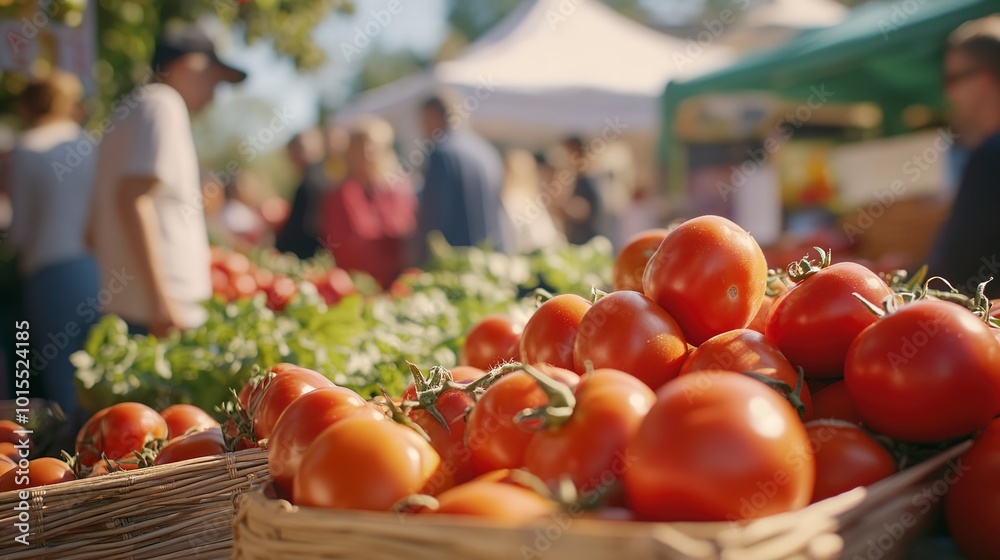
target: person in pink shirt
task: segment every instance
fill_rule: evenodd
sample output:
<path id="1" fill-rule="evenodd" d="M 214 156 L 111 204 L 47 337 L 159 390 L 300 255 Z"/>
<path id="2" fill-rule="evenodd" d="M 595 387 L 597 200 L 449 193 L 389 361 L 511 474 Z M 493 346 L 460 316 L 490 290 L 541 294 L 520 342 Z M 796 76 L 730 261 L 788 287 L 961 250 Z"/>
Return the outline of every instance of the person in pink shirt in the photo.
<path id="1" fill-rule="evenodd" d="M 410 183 L 403 173 L 392 149 L 394 132 L 388 123 L 378 118 L 368 117 L 361 120 L 351 131 L 347 157 L 348 173 L 342 183 L 329 191 L 324 197 L 320 226 L 322 243 L 333 255 L 338 267 L 370 274 L 384 287 L 388 287 L 406 265 L 410 240 L 416 229 L 416 198 Z"/>

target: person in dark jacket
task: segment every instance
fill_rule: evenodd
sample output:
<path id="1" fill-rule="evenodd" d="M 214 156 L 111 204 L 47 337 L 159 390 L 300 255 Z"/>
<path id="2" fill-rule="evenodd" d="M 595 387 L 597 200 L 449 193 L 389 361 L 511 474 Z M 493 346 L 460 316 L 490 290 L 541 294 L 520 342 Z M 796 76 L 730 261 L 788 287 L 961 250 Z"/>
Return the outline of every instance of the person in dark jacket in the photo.
<path id="1" fill-rule="evenodd" d="M 438 230 L 452 246 L 471 246 L 486 242 L 501 251 L 507 249 L 509 232 L 509 219 L 502 205 L 503 162 L 498 152 L 491 144 L 471 130 L 468 124 L 458 127 L 440 97 L 433 97 L 424 102 L 421 115 L 425 134 L 433 146 L 429 156 L 419 203 L 419 241 L 421 245 L 430 231 Z"/>
<path id="2" fill-rule="evenodd" d="M 997 29 L 1000 19 L 994 17 L 967 24 L 955 32 L 946 52 L 944 75 L 945 92 L 952 107 L 953 120 L 959 141 L 970 151 L 950 216 L 938 233 L 928 262 L 931 274 L 944 277 L 961 291 L 971 294 L 981 282 L 994 278 L 987 288 L 986 294 L 994 299 L 1000 297 L 1000 222 L 997 218 L 997 211 L 1000 207 L 1000 34 Z"/>
<path id="3" fill-rule="evenodd" d="M 288 218 L 274 240 L 277 251 L 291 253 L 302 259 L 313 257 L 322 246 L 320 235 L 320 210 L 323 198 L 329 182 L 326 176 L 323 163 L 325 154 L 322 133 L 317 129 L 310 129 L 296 135 L 287 146 L 288 157 L 301 176 L 300 183 L 294 194 Z"/>
<path id="4" fill-rule="evenodd" d="M 567 152 L 575 178 L 572 193 L 559 210 L 562 216 L 566 237 L 570 244 L 584 244 L 600 233 L 599 226 L 603 217 L 603 207 L 598 180 L 591 174 L 590 163 L 590 156 L 587 152 L 583 140 L 578 137 L 571 137 L 564 140 L 563 145 Z"/>

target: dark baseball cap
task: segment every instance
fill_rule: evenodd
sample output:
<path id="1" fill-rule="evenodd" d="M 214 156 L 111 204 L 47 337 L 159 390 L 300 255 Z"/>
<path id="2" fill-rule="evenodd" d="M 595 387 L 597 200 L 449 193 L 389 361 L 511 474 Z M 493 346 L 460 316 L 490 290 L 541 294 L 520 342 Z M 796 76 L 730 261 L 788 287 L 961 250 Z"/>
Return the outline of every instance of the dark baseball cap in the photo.
<path id="1" fill-rule="evenodd" d="M 247 77 L 247 73 L 222 62 L 217 55 L 214 44 L 208 36 L 199 26 L 192 24 L 182 24 L 184 25 L 168 26 L 157 41 L 151 63 L 155 71 L 158 71 L 173 61 L 185 55 L 193 53 L 201 53 L 205 55 L 215 64 L 223 70 L 223 80 L 232 83 L 237 83 L 242 81 Z"/>

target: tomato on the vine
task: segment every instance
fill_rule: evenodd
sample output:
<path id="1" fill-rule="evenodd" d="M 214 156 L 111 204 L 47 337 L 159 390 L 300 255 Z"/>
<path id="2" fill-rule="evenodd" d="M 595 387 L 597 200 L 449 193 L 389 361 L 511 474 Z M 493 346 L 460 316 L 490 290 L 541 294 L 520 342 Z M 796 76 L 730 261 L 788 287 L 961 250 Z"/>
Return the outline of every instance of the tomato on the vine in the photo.
<path id="1" fill-rule="evenodd" d="M 856 263 L 845 262 L 829 265 L 829 254 L 821 253 L 822 268 L 816 269 L 813 265 L 799 266 L 802 273 L 793 275 L 793 279 L 799 282 L 777 298 L 770 311 L 765 328 L 765 335 L 772 340 L 793 365 L 804 368 L 806 377 L 833 378 L 842 376 L 848 348 L 861 331 L 876 321 L 877 317 L 856 297 L 855 292 L 876 306 L 894 295 L 885 282 L 870 270 Z"/>
<path id="2" fill-rule="evenodd" d="M 867 486 L 893 475 L 897 470 L 896 461 L 889 451 L 856 425 L 839 421 L 817 420 L 807 424 L 806 429 L 810 439 L 816 466 L 816 480 L 811 500 L 814 503 L 840 494 L 860 486 Z"/>
<path id="3" fill-rule="evenodd" d="M 656 399 L 654 392 L 640 380 L 624 372 L 612 369 L 598 369 L 583 376 L 575 391 L 570 393 L 568 387 L 551 386 L 548 403 L 539 409 L 544 428 L 533 435 L 525 451 L 524 467 L 551 487 L 556 487 L 564 476 L 569 478 L 584 499 L 608 492 L 613 484 L 620 480 L 628 467 L 627 445 Z M 568 402 L 563 388 L 575 402 Z"/>
<path id="4" fill-rule="evenodd" d="M 520 347 L 521 362 L 527 364 L 541 364 L 546 363 L 555 367 L 570 370 L 574 369 L 573 347 L 580 322 L 591 305 L 585 298 L 571 294 L 562 294 L 554 297 L 543 303 L 534 313 L 525 326 L 521 334 Z"/>
<path id="5" fill-rule="evenodd" d="M 848 350 L 845 372 L 845 382 L 852 401 L 864 423 L 880 433 L 908 442 L 935 442 L 960 437 L 979 429 L 1000 413 L 1000 347 L 982 319 L 958 304 L 943 301 L 921 300 L 903 306 L 880 319 L 860 334 Z"/>
<path id="6" fill-rule="evenodd" d="M 636 234 L 628 240 L 616 257 L 613 268 L 613 283 L 615 291 L 628 290 L 643 292 L 642 280 L 645 268 L 648 262 L 668 233 L 668 229 L 649 229 Z"/>
<path id="7" fill-rule="evenodd" d="M 14 468 L 0 476 L 0 493 L 15 490 L 21 490 L 50 485 L 77 479 L 72 468 L 62 460 L 46 457 L 30 460 L 26 469 Z"/>
<path id="8" fill-rule="evenodd" d="M 946 517 L 949 530 L 959 549 L 970 560 L 993 560 L 1000 549 L 1000 419 L 992 421 L 977 437 L 971 449 L 964 454 L 958 464 L 964 467 L 964 471 L 955 469 L 946 475 L 946 481 L 952 483 L 946 498 Z"/>
<path id="9" fill-rule="evenodd" d="M 474 472 L 480 474 L 500 469 L 523 467 L 526 448 L 534 433 L 519 426 L 513 417 L 525 409 L 540 407 L 548 402 L 548 398 L 533 377 L 523 371 L 517 371 L 504 376 L 487 388 L 469 414 L 466 430 L 466 439 Z M 573 371 L 539 364 L 536 369 L 560 382 L 575 387 L 580 379 Z"/>
<path id="10" fill-rule="evenodd" d="M 402 396 L 404 401 L 418 402 L 419 407 L 408 410 L 407 416 L 428 435 L 432 446 L 441 458 L 441 467 L 430 484 L 429 493 L 436 494 L 454 486 L 471 480 L 476 474 L 471 461 L 472 454 L 468 447 L 466 435 L 468 414 L 475 404 L 473 396 L 467 391 L 446 387 L 448 380 L 460 385 L 466 385 L 483 377 L 486 373 L 480 369 L 468 366 L 458 366 L 450 370 L 432 370 L 431 379 L 424 379 L 418 369 L 413 375 L 420 375 L 420 392 L 415 383 L 407 387 Z"/>
<path id="11" fill-rule="evenodd" d="M 284 411 L 296 398 L 318 388 L 334 386 L 332 382 L 321 374 L 310 369 L 294 367 L 280 370 L 273 375 L 266 377 L 259 388 L 259 399 L 256 404 L 251 400 L 250 406 L 252 411 L 251 415 L 257 438 L 262 439 L 269 437 L 280 416 Z"/>
<path id="12" fill-rule="evenodd" d="M 272 430 L 268 443 L 268 461 L 269 471 L 276 486 L 290 496 L 292 491 L 294 476 L 308 447 L 322 431 L 341 420 L 359 415 L 379 419 L 385 416 L 383 412 L 371 405 L 357 393 L 344 387 L 331 386 L 318 388 L 296 398 L 283 412 Z"/>
<path id="13" fill-rule="evenodd" d="M 440 458 L 427 441 L 412 429 L 386 419 L 376 420 L 362 415 L 339 421 L 319 434 L 305 452 L 293 484 L 293 498 L 296 505 L 310 507 L 388 511 L 404 497 L 422 492 L 440 465 Z"/>
<path id="14" fill-rule="evenodd" d="M 173 438 L 159 452 L 153 462 L 154 466 L 173 463 L 194 458 L 218 455 L 225 452 L 225 444 L 221 428 L 216 427 L 193 432 Z"/>
<path id="15" fill-rule="evenodd" d="M 645 294 L 670 314 L 679 323 L 687 341 L 696 346 L 715 335 L 734 329 L 745 328 L 761 306 L 765 292 L 768 273 L 766 260 L 758 244 L 747 232 L 731 221 L 718 216 L 701 216 L 682 223 L 666 236 L 644 270 L 643 289 Z"/>
<path id="16" fill-rule="evenodd" d="M 91 466 L 103 455 L 112 460 L 129 459 L 136 452 L 141 452 L 146 445 L 156 440 L 166 440 L 168 433 L 167 423 L 156 411 L 140 403 L 127 402 L 119 403 L 100 411 L 90 418 L 77 435 L 76 451 L 83 466 Z"/>
<path id="17" fill-rule="evenodd" d="M 175 404 L 164 409 L 159 413 L 167 423 L 170 440 L 185 434 L 190 431 L 198 431 L 220 427 L 220 423 L 203 410 L 195 406 L 187 404 Z"/>
<path id="18" fill-rule="evenodd" d="M 757 518 L 799 509 L 808 504 L 814 486 L 815 468 L 805 428 L 792 406 L 774 391 L 763 384 L 746 376 L 722 372 L 703 371 L 681 376 L 665 384 L 657 393 L 657 399 L 629 446 L 630 465 L 624 476 L 625 488 L 630 505 L 640 519 L 656 521 L 732 521 Z"/>
<path id="19" fill-rule="evenodd" d="M 580 321 L 573 347 L 574 368 L 578 374 L 586 373 L 586 363 L 590 362 L 592 368 L 612 368 L 626 372 L 641 380 L 654 390 L 677 375 L 687 355 L 687 344 L 680 327 L 670 315 L 642 293 L 627 290 L 607 294 L 594 303 Z"/>
<path id="20" fill-rule="evenodd" d="M 771 381 L 763 380 L 785 397 L 797 409 L 804 420 L 812 419 L 813 415 L 813 401 L 808 386 L 803 382 L 799 389 L 799 374 L 772 342 L 758 332 L 748 329 L 737 329 L 713 337 L 691 352 L 680 371 L 680 375 L 709 370 L 738 372 L 766 377 Z"/>
<path id="21" fill-rule="evenodd" d="M 465 342 L 461 349 L 459 363 L 484 370 L 488 370 L 503 362 L 514 361 L 518 359 L 520 354 L 520 339 L 521 329 L 508 316 L 494 315 L 485 318 L 472 327 L 467 334 Z"/>

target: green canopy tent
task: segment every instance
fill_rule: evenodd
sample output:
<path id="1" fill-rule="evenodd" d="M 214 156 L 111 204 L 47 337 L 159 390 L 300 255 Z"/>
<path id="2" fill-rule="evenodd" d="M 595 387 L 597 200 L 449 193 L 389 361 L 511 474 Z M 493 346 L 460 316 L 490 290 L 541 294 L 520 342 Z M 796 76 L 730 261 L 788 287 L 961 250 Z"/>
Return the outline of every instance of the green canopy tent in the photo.
<path id="1" fill-rule="evenodd" d="M 777 49 L 752 55 L 727 68 L 684 82 L 670 82 L 662 98 L 662 131 L 659 158 L 668 165 L 672 178 L 679 179 L 683 173 L 683 151 L 674 131 L 675 116 L 681 103 L 700 94 L 764 91 L 792 101 L 807 101 L 818 88 L 830 93 L 828 98 L 835 103 L 870 102 L 879 105 L 884 114 L 883 133 L 889 135 L 904 133 L 909 129 L 902 120 L 903 109 L 912 104 L 921 104 L 938 109 L 945 106 L 940 77 L 944 45 L 949 34 L 962 23 L 1000 11 L 1000 0 L 898 0 L 891 3 L 865 4 L 853 10 L 845 21 L 836 26 L 806 32 Z M 679 188 L 679 181 L 671 181 L 672 188 Z"/>

